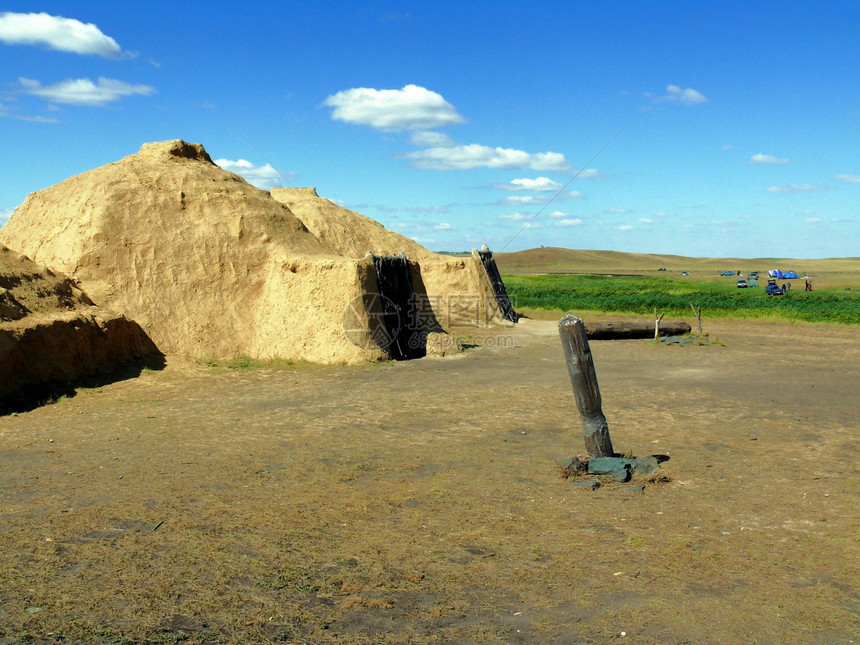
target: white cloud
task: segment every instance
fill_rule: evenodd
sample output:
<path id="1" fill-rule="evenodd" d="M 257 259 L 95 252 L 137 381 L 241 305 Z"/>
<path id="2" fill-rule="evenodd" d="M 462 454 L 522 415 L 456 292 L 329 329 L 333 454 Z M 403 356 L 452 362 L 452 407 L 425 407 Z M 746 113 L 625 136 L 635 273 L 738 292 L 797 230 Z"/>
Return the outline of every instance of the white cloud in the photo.
<path id="1" fill-rule="evenodd" d="M 413 166 L 418 168 L 440 170 L 462 170 L 486 167 L 507 169 L 530 168 L 536 170 L 556 170 L 565 169 L 570 166 L 562 154 L 551 152 L 533 154 L 518 150 L 498 147 L 494 148 L 477 144 L 447 147 L 434 147 L 407 154 L 405 157 L 411 160 Z"/>
<path id="2" fill-rule="evenodd" d="M 525 178 L 512 180 L 509 185 L 504 185 L 505 189 L 510 190 L 529 190 L 539 192 L 557 192 L 563 188 L 563 184 L 552 180 L 546 177 L 538 177 L 534 179 Z"/>
<path id="3" fill-rule="evenodd" d="M 689 105 L 699 104 L 707 102 L 707 98 L 696 90 L 689 88 L 684 89 L 676 85 L 669 85 L 666 87 L 667 95 L 658 98 L 657 101 L 674 101 Z"/>
<path id="4" fill-rule="evenodd" d="M 539 203 L 543 201 L 534 196 L 510 196 L 504 200 L 504 203 L 511 204 L 521 205 L 528 204 L 532 204 Z"/>
<path id="5" fill-rule="evenodd" d="M 241 176 L 251 184 L 259 188 L 266 190 L 281 184 L 283 180 L 281 173 L 270 164 L 268 163 L 263 166 L 256 166 L 247 160 L 241 159 L 234 161 L 226 159 L 216 159 L 214 163 L 227 171 L 232 172 Z"/>
<path id="6" fill-rule="evenodd" d="M 577 218 L 565 218 L 567 219 L 562 219 L 555 222 L 554 225 L 559 227 L 578 226 L 583 223 L 581 219 Z"/>
<path id="7" fill-rule="evenodd" d="M 0 41 L 12 45 L 46 45 L 49 49 L 87 55 L 94 55 L 116 59 L 124 56 L 119 44 L 112 38 L 106 35 L 94 24 L 45 13 L 19 13 L 5 12 L 0 15 Z"/>
<path id="8" fill-rule="evenodd" d="M 0 227 L 8 220 L 12 213 L 14 209 L 10 208 L 5 209 L 0 209 Z"/>
<path id="9" fill-rule="evenodd" d="M 529 219 L 534 216 L 523 213 L 517 213 L 512 213 L 514 214 L 502 215 L 497 218 L 502 220 L 517 221 L 521 221 Z"/>
<path id="10" fill-rule="evenodd" d="M 57 103 L 79 105 L 102 106 L 130 95 L 150 95 L 156 91 L 153 87 L 146 85 L 133 85 L 117 80 L 100 77 L 96 83 L 87 78 L 81 79 L 68 79 L 52 85 L 44 86 L 38 81 L 21 77 L 19 81 L 23 92 Z"/>
<path id="11" fill-rule="evenodd" d="M 658 211 L 659 212 L 654 212 L 654 216 L 657 217 L 671 217 L 675 216 L 675 214 L 670 212 Z"/>
<path id="12" fill-rule="evenodd" d="M 603 212 L 609 214 L 625 214 L 631 212 L 627 209 L 621 208 L 607 208 L 609 209 L 604 209 Z"/>
<path id="13" fill-rule="evenodd" d="M 8 112 L 4 105 L 0 105 L 0 117 L 11 118 L 30 122 L 49 123 L 58 123 L 59 121 L 57 118 L 40 116 L 41 115 L 22 115 Z"/>
<path id="14" fill-rule="evenodd" d="M 529 166 L 535 170 L 565 170 L 571 167 L 565 159 L 562 153 L 548 152 L 543 153 L 536 153 L 532 155 L 533 159 Z"/>
<path id="15" fill-rule="evenodd" d="M 812 217 L 804 220 L 805 222 L 810 223 L 820 223 L 821 219 L 817 217 Z"/>
<path id="16" fill-rule="evenodd" d="M 770 155 L 760 154 L 754 154 L 750 159 L 749 163 L 754 164 L 782 164 L 789 163 L 790 160 L 786 158 L 778 158 Z"/>
<path id="17" fill-rule="evenodd" d="M 654 222 L 650 219 L 646 218 L 641 218 L 637 221 L 640 223 L 646 224 L 650 224 Z"/>
<path id="18" fill-rule="evenodd" d="M 423 131 L 419 130 L 412 133 L 410 140 L 410 144 L 420 147 L 447 147 L 456 145 L 454 141 L 447 135 L 443 133 L 432 131 Z"/>
<path id="19" fill-rule="evenodd" d="M 355 88 L 339 92 L 326 98 L 322 104 L 333 108 L 332 119 L 369 126 L 378 130 L 390 132 L 409 130 L 426 130 L 465 122 L 464 118 L 440 94 L 415 85 L 407 85 L 399 90 L 379 90 L 371 88 Z"/>
<path id="20" fill-rule="evenodd" d="M 585 195 L 579 191 L 575 190 L 567 192 L 567 197 L 573 199 L 584 199 Z"/>
<path id="21" fill-rule="evenodd" d="M 595 169 L 584 169 L 576 173 L 576 179 L 599 179 L 607 177 Z"/>
<path id="22" fill-rule="evenodd" d="M 835 176 L 835 179 L 841 181 L 852 183 L 860 183 L 860 175 L 855 175 L 841 174 Z"/>
<path id="23" fill-rule="evenodd" d="M 433 229 L 442 231 L 443 230 L 452 231 L 456 230 L 453 226 L 448 223 L 443 222 L 437 224 L 432 227 L 435 228 Z"/>
<path id="24" fill-rule="evenodd" d="M 569 216 L 565 213 L 561 211 L 555 211 L 551 213 L 550 212 L 549 217 L 558 218 L 564 218 Z"/>
<path id="25" fill-rule="evenodd" d="M 803 185 L 792 184 L 787 186 L 768 186 L 765 192 L 780 193 L 811 192 L 821 191 L 824 188 L 810 185 L 807 184 Z"/>
<path id="26" fill-rule="evenodd" d="M 617 230 L 622 231 L 627 231 L 634 230 L 634 227 L 631 225 L 624 225 L 617 227 Z"/>

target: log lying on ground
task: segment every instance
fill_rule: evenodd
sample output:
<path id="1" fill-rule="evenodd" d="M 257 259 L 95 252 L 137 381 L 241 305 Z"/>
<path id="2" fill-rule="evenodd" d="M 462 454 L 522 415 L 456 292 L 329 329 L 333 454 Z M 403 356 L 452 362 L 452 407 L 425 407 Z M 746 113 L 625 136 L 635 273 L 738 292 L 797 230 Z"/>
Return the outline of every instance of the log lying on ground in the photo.
<path id="1" fill-rule="evenodd" d="M 595 340 L 630 339 L 637 339 L 654 338 L 655 325 L 651 322 L 586 322 L 585 328 L 588 339 Z M 691 332 L 691 326 L 685 322 L 661 322 L 659 329 L 660 336 L 673 336 L 686 334 Z"/>

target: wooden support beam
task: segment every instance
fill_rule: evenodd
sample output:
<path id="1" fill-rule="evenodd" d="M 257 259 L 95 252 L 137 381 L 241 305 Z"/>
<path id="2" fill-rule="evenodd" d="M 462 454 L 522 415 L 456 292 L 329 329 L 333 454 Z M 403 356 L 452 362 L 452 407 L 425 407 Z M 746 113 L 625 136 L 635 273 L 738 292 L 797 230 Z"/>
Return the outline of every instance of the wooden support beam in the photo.
<path id="1" fill-rule="evenodd" d="M 581 418 L 586 450 L 592 457 L 613 457 L 614 455 L 607 421 L 602 411 L 602 402 L 592 356 L 583 321 L 572 314 L 567 314 L 559 321 L 559 333 L 576 402 Z"/>

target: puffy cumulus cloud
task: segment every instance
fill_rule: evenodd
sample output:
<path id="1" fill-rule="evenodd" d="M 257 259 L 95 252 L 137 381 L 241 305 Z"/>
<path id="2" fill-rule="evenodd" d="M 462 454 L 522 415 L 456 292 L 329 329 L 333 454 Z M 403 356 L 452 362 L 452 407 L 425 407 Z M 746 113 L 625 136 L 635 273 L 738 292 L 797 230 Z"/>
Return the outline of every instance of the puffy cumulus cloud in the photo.
<path id="1" fill-rule="evenodd" d="M 818 187 L 806 184 L 801 185 L 795 184 L 785 186 L 770 186 L 766 188 L 766 192 L 777 193 L 786 193 L 784 194 L 799 192 L 814 192 L 824 190 L 822 187 Z"/>
<path id="2" fill-rule="evenodd" d="M 860 183 L 860 175 L 839 174 L 835 176 L 835 180 L 842 181 L 852 183 Z"/>
<path id="3" fill-rule="evenodd" d="M 505 190 L 515 191 L 524 190 L 528 190 L 538 192 L 557 192 L 563 188 L 563 184 L 552 180 L 546 177 L 538 177 L 534 179 L 525 178 L 512 180 L 509 184 L 497 184 L 496 187 Z"/>
<path id="4" fill-rule="evenodd" d="M 465 122 L 464 118 L 440 94 L 415 85 L 407 85 L 399 90 L 379 90 L 371 88 L 353 88 L 339 92 L 326 98 L 322 105 L 333 108 L 332 115 L 333 119 L 355 124 L 366 125 L 378 130 L 389 132 L 412 130 L 426 130 Z"/>
<path id="5" fill-rule="evenodd" d="M 566 219 L 561 219 L 555 222 L 554 225 L 559 227 L 563 227 L 578 226 L 583 224 L 582 220 L 578 218 L 564 218 Z"/>
<path id="6" fill-rule="evenodd" d="M 153 87 L 146 85 L 134 85 L 117 80 L 100 77 L 95 83 L 89 79 L 68 79 L 52 85 L 44 86 L 38 81 L 21 77 L 19 80 L 21 91 L 40 97 L 55 103 L 78 105 L 101 106 L 117 101 L 125 96 L 136 95 L 151 95 L 156 91 Z"/>
<path id="7" fill-rule="evenodd" d="M 677 85 L 668 85 L 666 88 L 667 94 L 658 100 L 679 102 L 688 105 L 695 105 L 707 102 L 707 98 L 695 89 L 689 88 L 684 89 Z"/>
<path id="8" fill-rule="evenodd" d="M 266 190 L 281 184 L 283 180 L 281 173 L 270 164 L 268 163 L 263 166 L 257 166 L 246 160 L 242 159 L 235 161 L 224 159 L 216 159 L 214 163 L 227 171 L 232 172 L 241 176 L 251 184 L 259 188 Z"/>
<path id="9" fill-rule="evenodd" d="M 19 13 L 5 12 L 0 14 L 0 41 L 12 45 L 43 45 L 53 50 L 118 59 L 125 57 L 122 49 L 114 39 L 106 35 L 94 24 L 59 16 L 53 16 L 46 13 Z"/>
<path id="10" fill-rule="evenodd" d="M 627 231 L 634 230 L 634 227 L 631 225 L 624 225 L 617 227 L 617 230 L 622 231 Z"/>
<path id="11" fill-rule="evenodd" d="M 536 153 L 532 155 L 533 159 L 529 166 L 535 170 L 565 170 L 570 168 L 570 164 L 565 159 L 562 153 L 548 152 L 543 153 Z"/>
<path id="12" fill-rule="evenodd" d="M 410 138 L 410 143 L 418 147 L 447 147 L 456 145 L 454 141 L 446 134 L 433 131 L 414 131 Z"/>
<path id="13" fill-rule="evenodd" d="M 434 147 L 407 154 L 405 158 L 409 159 L 412 166 L 423 169 L 444 170 L 463 170 L 481 168 L 511 169 L 530 168 L 534 170 L 562 170 L 570 167 L 562 154 L 553 152 L 538 153 L 534 154 L 519 150 L 498 147 L 494 148 L 477 144 L 444 147 Z"/>
<path id="14" fill-rule="evenodd" d="M 454 231 L 457 229 L 450 224 L 445 222 L 444 222 L 433 225 L 433 229 L 439 231 Z"/>
<path id="15" fill-rule="evenodd" d="M 530 219 L 535 216 L 522 213 L 518 212 L 513 214 L 501 215 L 497 218 L 501 220 L 514 221 L 522 221 Z"/>
<path id="16" fill-rule="evenodd" d="M 784 164 L 789 163 L 790 160 L 786 158 L 778 158 L 770 155 L 760 154 L 755 154 L 750 158 L 749 163 L 754 164 Z"/>
<path id="17" fill-rule="evenodd" d="M 503 203 L 508 204 L 524 205 L 525 204 L 534 204 L 543 201 L 534 196 L 511 196 L 506 198 Z"/>
<path id="18" fill-rule="evenodd" d="M 579 191 L 575 190 L 571 191 L 569 191 L 566 196 L 571 199 L 585 199 L 585 195 Z"/>
<path id="19" fill-rule="evenodd" d="M 645 224 L 650 224 L 654 222 L 650 219 L 646 218 L 641 218 L 637 221 L 640 223 Z"/>
<path id="20" fill-rule="evenodd" d="M 556 218 L 564 218 L 568 217 L 568 214 L 563 212 L 564 211 L 554 211 L 551 213 L 549 213 L 549 217 Z"/>

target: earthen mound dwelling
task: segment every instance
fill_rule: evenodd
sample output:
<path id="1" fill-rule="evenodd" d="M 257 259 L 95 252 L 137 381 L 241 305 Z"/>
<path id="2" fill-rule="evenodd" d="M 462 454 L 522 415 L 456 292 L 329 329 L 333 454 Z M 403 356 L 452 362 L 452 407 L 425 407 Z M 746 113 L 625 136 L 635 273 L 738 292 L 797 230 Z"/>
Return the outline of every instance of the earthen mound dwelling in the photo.
<path id="1" fill-rule="evenodd" d="M 0 245 L 0 408 L 29 390 L 38 390 L 38 386 L 76 381 L 82 378 L 106 374 L 141 359 L 157 359 L 159 355 L 155 347 L 137 324 L 120 315 L 96 307 L 73 281 L 31 261 L 31 260 Z"/>
<path id="2" fill-rule="evenodd" d="M 380 332 L 379 302 L 367 295 L 379 292 L 380 263 L 364 253 L 377 251 L 371 247 L 345 257 L 340 245 L 318 237 L 283 203 L 214 164 L 202 146 L 177 140 L 143 145 L 139 152 L 30 195 L 0 231 L 0 242 L 27 255 L 39 263 L 73 277 L 97 304 L 119 311 L 139 323 L 162 352 L 183 354 L 200 359 L 222 359 L 240 356 L 302 360 L 326 363 L 354 363 L 391 357 L 390 339 Z M 482 277 L 474 257 L 445 265 L 432 282 L 434 295 L 461 294 L 481 301 L 487 309 L 486 319 L 500 318 L 492 305 L 492 286 Z M 401 243 L 397 249 L 378 248 L 380 253 L 397 253 L 405 250 Z M 406 246 L 405 252 L 420 255 L 420 250 Z M 345 325 L 344 312 L 350 312 L 349 325 Z"/>

